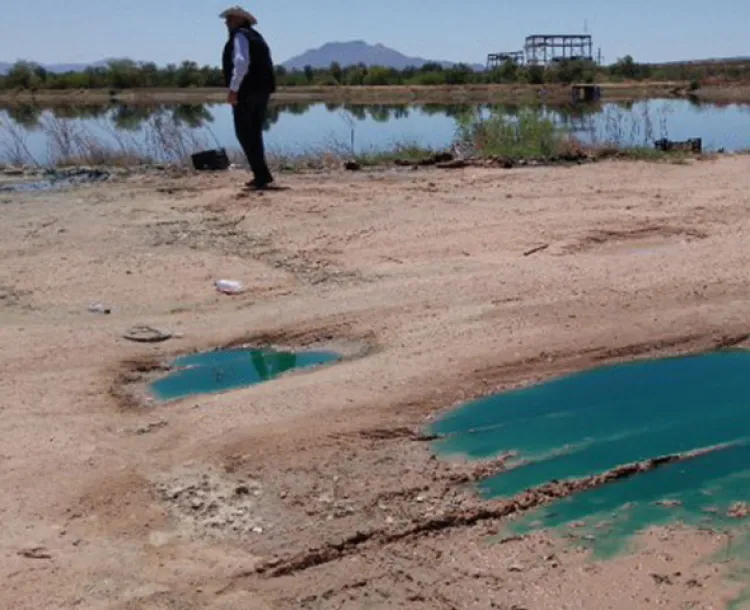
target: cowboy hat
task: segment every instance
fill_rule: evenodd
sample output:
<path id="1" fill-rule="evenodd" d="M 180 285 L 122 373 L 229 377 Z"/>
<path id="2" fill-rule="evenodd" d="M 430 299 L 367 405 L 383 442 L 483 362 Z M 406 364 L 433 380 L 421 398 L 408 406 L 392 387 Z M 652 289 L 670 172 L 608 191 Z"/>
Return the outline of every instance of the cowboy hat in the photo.
<path id="1" fill-rule="evenodd" d="M 245 19 L 250 22 L 251 26 L 257 24 L 257 19 L 250 13 L 241 7 L 239 6 L 234 6 L 225 10 L 220 14 L 220 18 L 225 19 L 230 16 L 234 16 L 239 17 Z"/>

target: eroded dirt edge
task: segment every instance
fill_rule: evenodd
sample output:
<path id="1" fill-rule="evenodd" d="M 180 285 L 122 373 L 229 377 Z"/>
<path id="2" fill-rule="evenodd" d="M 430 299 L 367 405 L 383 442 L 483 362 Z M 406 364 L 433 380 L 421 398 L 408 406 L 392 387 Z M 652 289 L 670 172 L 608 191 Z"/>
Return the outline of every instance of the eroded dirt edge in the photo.
<path id="1" fill-rule="evenodd" d="M 152 483 L 150 492 L 156 503 L 166 506 L 186 537 L 215 538 L 241 545 L 247 544 L 263 559 L 251 569 L 230 576 L 216 594 L 257 587 L 259 581 L 291 576 L 355 556 L 375 556 L 404 541 L 413 542 L 472 527 L 481 535 L 497 535 L 506 519 L 567 496 L 657 468 L 675 461 L 691 459 L 695 454 L 661 456 L 574 481 L 551 483 L 504 501 L 484 501 L 475 494 L 475 483 L 502 471 L 509 454 L 487 461 L 438 460 L 430 449 L 431 437 L 424 434 L 425 422 L 469 397 L 476 398 L 593 366 L 637 359 L 680 355 L 747 346 L 750 334 L 739 328 L 719 334 L 666 337 L 652 342 L 557 353 L 542 353 L 519 361 L 490 365 L 480 370 L 462 371 L 455 376 L 466 381 L 447 380 L 430 396 L 417 396 L 384 408 L 394 414 L 392 427 L 372 426 L 366 412 L 354 410 L 341 419 L 332 421 L 326 435 L 313 437 L 306 433 L 304 420 L 297 431 L 270 438 L 274 451 L 268 452 L 256 438 L 226 446 L 216 467 L 181 470 Z M 254 346 L 286 346 L 305 347 L 359 342 L 361 358 L 377 348 L 372 337 L 339 328 L 292 329 L 241 337 L 221 347 Z M 112 391 L 124 407 L 139 406 L 129 388 L 164 370 L 162 362 L 146 359 L 124 363 Z"/>

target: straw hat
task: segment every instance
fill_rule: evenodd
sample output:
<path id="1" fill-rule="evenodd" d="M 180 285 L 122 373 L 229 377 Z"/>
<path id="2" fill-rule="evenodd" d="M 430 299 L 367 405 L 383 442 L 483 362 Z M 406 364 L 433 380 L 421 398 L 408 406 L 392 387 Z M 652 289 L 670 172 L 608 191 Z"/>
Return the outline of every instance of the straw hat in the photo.
<path id="1" fill-rule="evenodd" d="M 251 26 L 257 24 L 257 19 L 249 12 L 239 6 L 234 6 L 225 10 L 220 14 L 220 18 L 225 19 L 230 16 L 234 16 L 239 17 L 245 19 L 250 22 Z"/>

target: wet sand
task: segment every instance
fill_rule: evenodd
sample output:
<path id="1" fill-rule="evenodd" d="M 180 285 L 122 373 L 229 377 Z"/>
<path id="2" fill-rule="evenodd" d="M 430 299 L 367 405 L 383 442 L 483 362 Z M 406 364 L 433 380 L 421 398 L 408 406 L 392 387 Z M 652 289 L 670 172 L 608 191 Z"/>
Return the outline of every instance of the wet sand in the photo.
<path id="1" fill-rule="evenodd" d="M 651 530 L 631 553 L 598 563 L 567 539 L 543 534 L 500 542 L 507 519 L 551 498 L 530 493 L 509 503 L 479 501 L 470 483 L 503 467 L 502 461 L 474 464 L 437 460 L 419 431 L 437 414 L 464 401 L 600 363 L 750 344 L 747 273 L 750 256 L 750 176 L 744 156 L 679 164 L 616 162 L 553 168 L 372 171 L 281 176 L 287 191 L 240 194 L 241 173 L 206 175 L 151 173 L 56 193 L 0 193 L 0 393 L 0 516 L 0 607 L 17 609 L 493 608 L 542 609 L 723 608 L 743 587 L 728 577 L 737 566 L 719 559 L 729 543 L 726 533 L 670 527 Z M 334 348 L 348 356 L 341 364 L 290 375 L 253 388 L 161 406 L 143 400 L 143 382 L 173 355 L 241 343 L 298 348 Z M 130 343 L 121 335 L 136 323 L 172 331 L 169 341 L 153 344 Z M 232 298 L 214 291 L 214 279 L 239 279 L 248 291 Z M 113 308 L 109 316 L 86 311 L 94 300 Z"/>

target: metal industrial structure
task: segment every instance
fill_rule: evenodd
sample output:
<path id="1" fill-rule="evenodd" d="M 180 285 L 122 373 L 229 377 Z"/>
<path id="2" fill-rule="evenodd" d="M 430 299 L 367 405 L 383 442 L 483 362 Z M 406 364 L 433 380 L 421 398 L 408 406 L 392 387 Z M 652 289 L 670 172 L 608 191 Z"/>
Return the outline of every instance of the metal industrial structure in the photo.
<path id="1" fill-rule="evenodd" d="M 592 36 L 587 34 L 581 35 L 537 35 L 526 37 L 524 48 L 526 63 L 530 65 L 546 65 L 565 60 L 594 60 Z"/>
<path id="2" fill-rule="evenodd" d="M 565 60 L 584 60 L 595 61 L 592 36 L 588 34 L 569 35 L 565 34 L 534 34 L 526 37 L 523 51 L 516 51 L 487 54 L 487 69 L 492 69 L 510 61 L 521 64 L 547 66 Z M 601 60 L 601 51 L 599 51 L 599 63 Z"/>
<path id="3" fill-rule="evenodd" d="M 511 61 L 518 64 L 523 64 L 524 60 L 524 51 L 512 51 L 510 52 L 492 53 L 487 55 L 487 69 L 489 70 L 504 65 L 506 62 Z"/>

